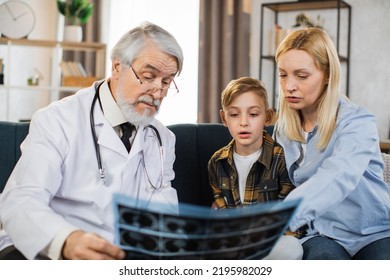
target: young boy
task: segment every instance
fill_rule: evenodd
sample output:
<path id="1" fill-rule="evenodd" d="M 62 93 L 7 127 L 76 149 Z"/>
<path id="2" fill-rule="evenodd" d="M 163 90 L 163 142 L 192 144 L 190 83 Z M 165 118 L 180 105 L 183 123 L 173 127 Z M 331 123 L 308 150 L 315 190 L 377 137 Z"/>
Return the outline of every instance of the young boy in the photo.
<path id="1" fill-rule="evenodd" d="M 262 202 L 283 200 L 294 187 L 289 178 L 285 163 L 283 150 L 263 128 L 273 120 L 274 112 L 269 108 L 266 90 L 262 82 L 252 78 L 244 77 L 230 82 L 221 94 L 221 101 L 222 109 L 220 113 L 222 121 L 234 139 L 226 146 L 216 151 L 209 161 L 208 166 L 210 184 L 214 195 L 214 202 L 212 207 L 217 209 L 241 207 Z M 278 242 L 267 259 L 300 259 L 302 255 L 302 248 L 297 239 L 291 236 L 284 235 Z M 281 246 L 286 248 L 276 248 Z"/>

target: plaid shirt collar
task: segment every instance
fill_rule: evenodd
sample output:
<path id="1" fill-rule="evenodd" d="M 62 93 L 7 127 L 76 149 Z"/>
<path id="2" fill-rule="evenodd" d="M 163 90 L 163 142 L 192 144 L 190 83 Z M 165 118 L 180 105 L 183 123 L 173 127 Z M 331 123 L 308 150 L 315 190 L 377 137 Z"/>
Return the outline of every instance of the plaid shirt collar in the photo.
<path id="1" fill-rule="evenodd" d="M 260 158 L 259 156 L 258 162 L 262 164 L 268 169 L 272 168 L 271 167 L 273 151 L 273 140 L 270 134 L 268 134 L 264 129 L 263 134 L 263 153 L 262 151 Z M 231 166 L 233 163 L 233 150 L 235 142 L 234 138 L 222 151 L 219 156 L 217 160 L 227 160 L 227 161 Z M 265 151 L 269 151 L 270 152 L 265 152 Z"/>

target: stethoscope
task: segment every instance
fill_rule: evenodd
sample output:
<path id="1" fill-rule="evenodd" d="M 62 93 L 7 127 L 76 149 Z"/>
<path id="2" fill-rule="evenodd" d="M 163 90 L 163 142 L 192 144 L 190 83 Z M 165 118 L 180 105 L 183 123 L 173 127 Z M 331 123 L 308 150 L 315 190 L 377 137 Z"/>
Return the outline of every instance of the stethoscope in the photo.
<path id="1" fill-rule="evenodd" d="M 102 110 L 102 106 L 99 94 L 99 90 L 101 86 L 104 82 L 101 82 L 96 88 L 94 97 L 91 105 L 90 112 L 90 123 L 92 136 L 94 144 L 95 152 L 96 155 L 99 174 L 99 177 L 104 186 L 106 181 L 105 169 L 103 168 L 101 156 L 100 148 L 97 137 L 95 128 L 94 113 L 94 108 L 97 100 L 99 100 L 99 105 Z M 142 151 L 142 156 L 144 168 L 144 172 L 150 186 L 154 189 L 161 188 L 163 184 L 164 165 L 163 158 L 163 149 L 161 137 L 156 127 L 150 124 L 146 126 L 143 129 L 150 128 L 153 130 L 155 137 L 154 137 L 157 141 L 159 146 L 159 150 L 161 166 L 161 172 L 159 182 L 157 186 L 152 183 L 148 174 L 145 162 L 145 157 Z"/>

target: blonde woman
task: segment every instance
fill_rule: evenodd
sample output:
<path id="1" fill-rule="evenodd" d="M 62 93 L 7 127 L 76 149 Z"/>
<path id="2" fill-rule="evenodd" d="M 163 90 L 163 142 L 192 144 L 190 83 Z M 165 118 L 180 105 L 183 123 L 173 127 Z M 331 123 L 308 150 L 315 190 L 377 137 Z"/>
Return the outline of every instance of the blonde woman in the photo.
<path id="1" fill-rule="evenodd" d="M 279 76 L 280 94 L 279 111 L 274 136 L 284 149 L 289 176 L 296 188 L 285 199 L 304 198 L 290 222 L 290 230 L 305 229 L 307 234 L 301 240 L 304 251 L 303 259 L 390 259 L 390 200 L 387 186 L 383 179 L 383 162 L 379 145 L 379 139 L 375 117 L 365 109 L 352 103 L 339 92 L 340 78 L 340 62 L 332 40 L 324 30 L 316 28 L 307 28 L 290 33 L 279 46 L 276 52 L 276 59 Z"/>

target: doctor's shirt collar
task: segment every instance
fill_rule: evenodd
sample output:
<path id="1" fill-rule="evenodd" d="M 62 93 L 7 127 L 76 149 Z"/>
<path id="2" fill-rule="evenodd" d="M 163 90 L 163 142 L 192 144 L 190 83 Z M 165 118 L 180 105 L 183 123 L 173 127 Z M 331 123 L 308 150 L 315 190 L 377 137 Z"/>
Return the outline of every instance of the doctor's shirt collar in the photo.
<path id="1" fill-rule="evenodd" d="M 127 122 L 126 118 L 123 115 L 121 111 L 111 93 L 109 89 L 108 82 L 106 79 L 100 88 L 100 98 L 103 109 L 104 115 L 105 117 L 112 126 L 113 127 L 115 127 L 123 123 Z"/>

